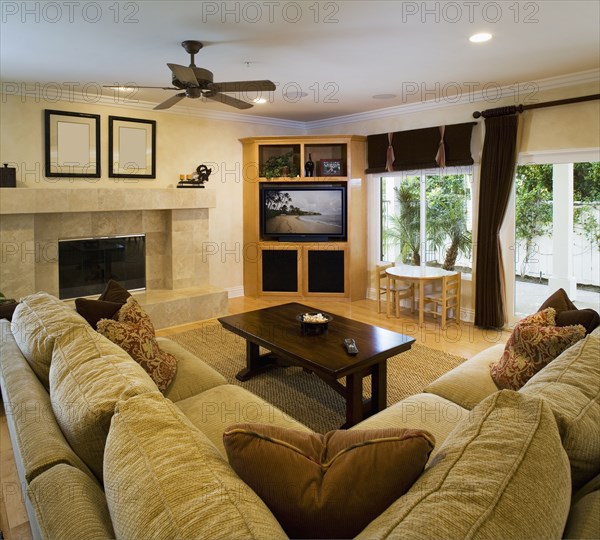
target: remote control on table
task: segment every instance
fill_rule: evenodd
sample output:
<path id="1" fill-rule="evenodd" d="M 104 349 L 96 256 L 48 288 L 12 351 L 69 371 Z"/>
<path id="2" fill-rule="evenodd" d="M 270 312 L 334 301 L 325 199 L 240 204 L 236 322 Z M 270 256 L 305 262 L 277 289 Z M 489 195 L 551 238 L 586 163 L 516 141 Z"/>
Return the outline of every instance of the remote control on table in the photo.
<path id="1" fill-rule="evenodd" d="M 344 341 L 344 345 L 348 353 L 349 354 L 354 355 L 358 353 L 358 349 L 356 345 L 355 340 L 351 338 L 346 338 Z"/>

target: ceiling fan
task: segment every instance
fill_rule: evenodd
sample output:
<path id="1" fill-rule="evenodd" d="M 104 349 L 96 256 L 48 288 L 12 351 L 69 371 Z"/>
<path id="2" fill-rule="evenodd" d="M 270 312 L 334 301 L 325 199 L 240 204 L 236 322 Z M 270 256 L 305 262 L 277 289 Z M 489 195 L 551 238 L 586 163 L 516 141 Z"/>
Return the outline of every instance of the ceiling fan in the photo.
<path id="1" fill-rule="evenodd" d="M 155 110 L 169 109 L 184 98 L 196 99 L 201 97 L 220 102 L 239 109 L 249 109 L 254 105 L 228 95 L 224 93 L 238 93 L 247 92 L 252 93 L 275 90 L 275 84 L 268 80 L 221 82 L 213 82 L 213 72 L 197 67 L 194 62 L 194 57 L 204 45 L 200 42 L 193 40 L 186 40 L 181 43 L 182 46 L 191 57 L 189 67 L 176 64 L 166 63 L 172 73 L 172 81 L 173 87 L 157 87 L 141 86 L 137 88 L 157 88 L 167 90 L 182 90 L 184 91 L 171 97 L 154 107 Z M 114 86 L 106 86 L 110 88 L 119 88 Z"/>

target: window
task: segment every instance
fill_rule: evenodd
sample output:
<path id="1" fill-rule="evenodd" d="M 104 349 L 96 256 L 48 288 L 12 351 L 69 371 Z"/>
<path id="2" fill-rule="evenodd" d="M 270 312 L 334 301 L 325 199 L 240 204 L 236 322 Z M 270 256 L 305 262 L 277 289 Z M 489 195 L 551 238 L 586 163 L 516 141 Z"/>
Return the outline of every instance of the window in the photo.
<path id="1" fill-rule="evenodd" d="M 380 182 L 381 206 L 381 241 L 380 260 L 400 262 L 404 264 L 438 266 L 448 269 L 456 269 L 466 273 L 471 273 L 472 215 L 472 171 L 470 167 L 466 173 L 463 169 L 447 169 L 442 176 L 436 171 L 412 172 L 381 177 Z"/>
<path id="2" fill-rule="evenodd" d="M 558 288 L 563 287 L 579 307 L 591 307 L 597 310 L 600 302 L 600 162 L 582 163 L 552 163 L 517 166 L 515 188 L 515 314 L 524 314 L 534 312 L 548 295 Z"/>

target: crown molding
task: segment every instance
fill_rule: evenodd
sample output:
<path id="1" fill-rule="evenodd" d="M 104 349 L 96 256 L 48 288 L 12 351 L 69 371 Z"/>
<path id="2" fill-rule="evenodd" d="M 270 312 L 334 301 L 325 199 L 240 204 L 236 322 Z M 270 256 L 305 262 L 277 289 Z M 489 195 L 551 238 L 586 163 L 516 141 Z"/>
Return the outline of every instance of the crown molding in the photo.
<path id="1" fill-rule="evenodd" d="M 304 132 L 306 128 L 305 122 L 254 115 L 249 115 L 232 112 L 209 110 L 196 107 L 180 106 L 175 109 L 163 110 L 159 114 L 171 114 L 181 116 L 201 118 L 217 120 L 287 128 L 298 130 Z M 68 92 L 68 99 L 56 100 L 47 100 L 50 106 L 60 103 L 77 103 L 89 105 L 98 105 L 135 110 L 153 111 L 156 103 L 138 100 L 132 101 L 120 100 L 107 96 L 97 96 L 92 100 L 88 97 L 84 98 L 82 94 L 75 92 Z M 7 94 L 0 92 L 1 104 L 6 103 L 6 95 L 21 96 L 24 101 L 29 97 L 39 102 L 41 98 L 37 96 L 32 97 L 32 93 L 25 89 L 18 92 Z"/>
<path id="2" fill-rule="evenodd" d="M 331 127 L 349 123 L 359 122 L 432 110 L 448 108 L 463 104 L 472 104 L 475 110 L 480 104 L 485 103 L 487 108 L 490 104 L 489 101 L 481 98 L 475 99 L 476 93 L 466 93 L 455 99 L 451 96 L 446 99 L 431 100 L 394 106 L 361 113 L 352 114 L 320 120 L 305 122 L 306 129 L 309 130 L 326 127 Z M 499 94 L 496 101 L 515 97 L 515 84 L 522 88 L 529 87 L 529 92 L 534 88 L 536 92 L 590 83 L 600 83 L 600 68 L 571 74 L 513 84 L 495 88 Z M 525 95 L 528 91 L 523 90 Z"/>
<path id="3" fill-rule="evenodd" d="M 464 93 L 458 97 L 449 96 L 444 99 L 436 99 L 405 104 L 363 112 L 304 122 L 257 115 L 249 115 L 233 112 L 209 110 L 196 107 L 179 106 L 175 109 L 160 111 L 161 114 L 172 114 L 182 116 L 286 128 L 297 130 L 302 134 L 306 134 L 315 129 L 337 126 L 345 124 L 447 108 L 463 104 L 472 104 L 475 110 L 483 103 L 488 107 L 491 101 L 481 98 L 481 92 Z M 600 68 L 581 72 L 519 83 L 493 88 L 498 94 L 494 102 L 515 97 L 515 85 L 521 88 L 528 87 L 530 92 L 533 88 L 537 92 L 583 84 L 600 83 Z M 137 110 L 152 111 L 157 104 L 144 101 L 119 101 L 107 96 L 101 96 L 91 101 L 74 92 L 69 94 L 69 100 L 52 101 L 51 103 L 74 103 L 93 104 Z M 32 96 L 25 91 L 11 93 L 12 96 Z M 523 89 L 523 94 L 529 93 Z M 1 103 L 5 103 L 4 97 Z"/>

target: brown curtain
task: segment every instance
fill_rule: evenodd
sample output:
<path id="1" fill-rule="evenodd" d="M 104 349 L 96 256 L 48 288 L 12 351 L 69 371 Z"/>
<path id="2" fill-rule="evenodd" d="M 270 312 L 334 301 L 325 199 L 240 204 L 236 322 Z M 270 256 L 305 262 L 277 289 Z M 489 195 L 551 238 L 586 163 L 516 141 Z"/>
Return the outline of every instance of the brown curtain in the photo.
<path id="1" fill-rule="evenodd" d="M 475 325 L 486 328 L 501 328 L 505 322 L 504 293 L 504 279 L 499 238 L 499 232 L 505 213 L 510 194 L 515 172 L 518 119 L 516 115 L 489 118 L 485 120 L 485 136 L 481 162 L 478 231 L 475 288 Z"/>

